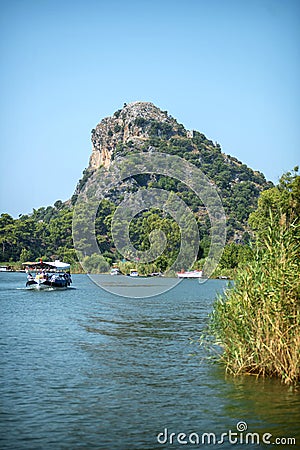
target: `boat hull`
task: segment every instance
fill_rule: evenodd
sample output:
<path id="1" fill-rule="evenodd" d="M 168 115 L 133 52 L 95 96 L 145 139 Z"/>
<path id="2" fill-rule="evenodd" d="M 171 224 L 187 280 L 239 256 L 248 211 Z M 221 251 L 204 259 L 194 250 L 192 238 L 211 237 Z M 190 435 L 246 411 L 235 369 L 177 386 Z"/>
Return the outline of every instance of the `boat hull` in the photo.
<path id="1" fill-rule="evenodd" d="M 112 269 L 110 273 L 111 276 L 115 276 L 122 275 L 122 274 L 119 269 Z"/>
<path id="2" fill-rule="evenodd" d="M 39 290 L 52 288 L 59 289 L 66 289 L 70 285 L 70 281 L 69 280 L 62 277 L 59 278 L 53 281 L 49 280 L 42 280 L 44 279 L 38 280 L 34 279 L 30 280 L 27 281 L 26 286 L 27 288 L 31 289 L 35 289 Z"/>
<path id="3" fill-rule="evenodd" d="M 201 271 L 190 271 L 192 272 L 187 272 L 177 273 L 177 277 L 179 278 L 188 279 L 202 278 L 203 276 L 203 272 Z"/>

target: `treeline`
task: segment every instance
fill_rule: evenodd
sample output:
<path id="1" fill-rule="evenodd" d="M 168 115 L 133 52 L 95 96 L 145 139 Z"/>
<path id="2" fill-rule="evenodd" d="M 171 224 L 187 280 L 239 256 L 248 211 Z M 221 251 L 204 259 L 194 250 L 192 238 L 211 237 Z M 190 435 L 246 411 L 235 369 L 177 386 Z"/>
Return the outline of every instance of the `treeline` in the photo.
<path id="1" fill-rule="evenodd" d="M 60 259 L 66 261 L 79 268 L 77 254 L 74 248 L 72 233 L 73 219 L 73 206 L 58 201 L 52 206 L 32 210 L 32 214 L 23 215 L 16 219 L 5 213 L 0 215 L 0 261 L 10 263 L 32 261 L 39 259 L 48 260 Z M 165 234 L 167 242 L 166 249 L 154 262 L 147 264 L 140 264 L 137 260 L 134 264 L 138 266 L 141 273 L 164 271 L 173 264 L 179 254 L 181 243 L 181 233 L 178 225 L 172 217 L 158 210 L 153 209 L 139 214 L 131 221 L 129 233 L 131 242 L 137 250 L 145 251 L 150 248 L 149 235 L 155 230 L 161 230 Z M 95 234 L 101 255 L 90 254 L 88 246 L 84 241 L 82 245 L 83 250 L 81 258 L 85 258 L 85 267 L 92 272 L 105 272 L 115 263 L 122 264 L 125 271 L 133 268 L 132 263 L 126 262 L 132 259 L 130 252 L 124 255 L 119 254 L 115 247 L 111 229 L 111 223 L 116 207 L 112 201 L 102 200 L 99 205 L 95 226 Z M 239 243 L 231 242 L 225 248 L 219 266 L 219 272 L 228 275 L 232 274 L 232 270 L 245 263 L 248 259 L 249 249 L 247 242 Z M 210 245 L 209 228 L 209 220 L 197 216 L 196 220 L 198 225 L 200 242 L 197 258 L 194 268 L 202 268 L 204 261 L 208 254 Z"/>
<path id="2" fill-rule="evenodd" d="M 47 259 L 58 258 L 72 262 L 76 262 L 76 254 L 73 248 L 72 231 L 72 208 L 58 200 L 53 206 L 43 207 L 38 209 L 34 209 L 32 213 L 27 215 L 21 215 L 17 220 L 6 213 L 1 214 L 0 219 L 0 259 L 4 262 L 23 262 L 40 258 Z"/>
<path id="3" fill-rule="evenodd" d="M 74 206 L 58 201 L 54 205 L 44 208 L 34 209 L 31 214 L 23 215 L 16 219 L 5 213 L 0 215 L 0 261 L 9 263 L 24 262 L 41 258 L 45 260 L 61 259 L 70 263 L 79 269 L 77 255 L 74 247 L 72 233 Z M 149 236 L 154 229 L 163 231 L 167 239 L 166 250 L 152 263 L 147 265 L 137 264 L 141 273 L 148 272 L 164 271 L 174 263 L 180 250 L 181 240 L 181 233 L 178 225 L 172 217 L 158 210 L 153 209 L 141 213 L 134 217 L 130 225 L 130 239 L 135 248 L 142 251 L 148 250 L 150 246 Z M 102 200 L 99 206 L 95 223 L 95 233 L 101 255 L 91 255 L 87 246 L 83 243 L 82 259 L 85 258 L 85 267 L 94 272 L 103 272 L 108 270 L 113 264 L 122 262 L 125 270 L 129 270 L 133 266 L 126 261 L 132 259 L 130 253 L 123 255 L 119 254 L 115 247 L 111 229 L 111 223 L 116 207 L 115 203 L 109 200 Z M 250 235 L 246 233 L 242 242 L 229 242 L 225 248 L 221 258 L 217 274 L 231 275 L 236 268 L 246 263 L 250 252 L 248 244 Z M 198 226 L 200 242 L 197 258 L 194 268 L 202 268 L 210 248 L 209 223 L 208 217 L 196 215 L 196 221 Z"/>

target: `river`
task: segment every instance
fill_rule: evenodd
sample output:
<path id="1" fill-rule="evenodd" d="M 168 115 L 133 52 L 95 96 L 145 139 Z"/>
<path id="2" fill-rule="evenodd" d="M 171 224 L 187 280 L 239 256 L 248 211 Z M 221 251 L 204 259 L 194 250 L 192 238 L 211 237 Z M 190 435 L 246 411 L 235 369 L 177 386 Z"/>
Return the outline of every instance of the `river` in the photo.
<path id="1" fill-rule="evenodd" d="M 277 448 L 300 448 L 300 438 L 298 428 L 300 421 L 300 396 L 275 380 L 225 376 L 223 369 L 209 360 L 207 352 L 197 341 L 205 327 L 215 296 L 226 288 L 227 281 L 213 279 L 201 285 L 195 280 L 184 280 L 173 289 L 155 297 L 137 298 L 114 295 L 100 288 L 84 275 L 73 275 L 73 289 L 64 291 L 36 292 L 24 290 L 25 273 L 0 273 L 1 371 L 0 399 L 1 405 L 0 450 L 49 450 L 68 449 L 141 450 L 195 448 L 268 448 L 277 439 Z M 288 437 L 297 439 L 298 445 L 289 445 Z M 247 433 L 249 443 L 244 445 Z"/>

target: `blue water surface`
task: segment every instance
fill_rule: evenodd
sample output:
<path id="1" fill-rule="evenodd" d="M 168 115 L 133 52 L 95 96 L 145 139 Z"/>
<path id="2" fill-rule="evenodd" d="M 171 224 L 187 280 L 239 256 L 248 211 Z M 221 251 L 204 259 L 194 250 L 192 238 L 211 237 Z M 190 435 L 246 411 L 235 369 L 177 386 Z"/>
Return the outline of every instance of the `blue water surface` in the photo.
<path id="1" fill-rule="evenodd" d="M 135 450 L 197 448 L 268 448 L 260 441 L 260 445 L 229 442 L 227 436 L 221 444 L 221 434 L 230 431 L 237 432 L 237 423 L 245 422 L 249 432 L 257 432 L 261 440 L 263 433 L 270 433 L 272 442 L 279 437 L 296 437 L 300 448 L 298 425 L 300 421 L 300 396 L 274 380 L 265 380 L 248 377 L 235 378 L 225 376 L 222 367 L 209 361 L 207 350 L 199 345 L 198 340 L 205 327 L 215 296 L 226 288 L 227 281 L 213 279 L 201 285 L 197 280 L 185 280 L 173 289 L 155 297 L 141 298 L 126 298 L 111 294 L 95 285 L 86 275 L 73 275 L 73 290 L 38 292 L 24 290 L 25 276 L 20 273 L 0 273 L 1 376 L 0 395 L 1 408 L 0 443 L 1 450 L 103 449 L 108 450 Z M 216 441 L 214 446 L 213 435 L 204 437 L 204 443 L 189 442 L 202 437 L 203 433 L 214 433 Z M 275 448 L 298 448 L 284 444 Z M 246 433 L 238 432 L 238 438 L 242 440 Z"/>

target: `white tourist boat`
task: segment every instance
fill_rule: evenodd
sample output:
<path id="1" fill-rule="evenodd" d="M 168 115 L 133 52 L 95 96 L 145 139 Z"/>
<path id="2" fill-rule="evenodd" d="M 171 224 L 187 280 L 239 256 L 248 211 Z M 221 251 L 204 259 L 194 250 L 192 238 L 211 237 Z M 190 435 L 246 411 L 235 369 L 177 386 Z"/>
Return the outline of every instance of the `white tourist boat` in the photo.
<path id="1" fill-rule="evenodd" d="M 70 264 L 64 263 L 56 259 L 54 262 L 44 262 L 41 260 L 38 262 L 27 262 L 22 264 L 25 265 L 25 272 L 27 273 L 27 277 L 26 288 L 31 289 L 35 289 L 39 290 L 46 289 L 65 289 L 69 287 L 72 282 L 70 271 Z"/>
<path id="2" fill-rule="evenodd" d="M 195 270 L 193 271 L 182 271 L 177 273 L 177 277 L 180 278 L 193 279 L 198 278 L 202 278 L 203 276 L 203 271 L 201 270 Z"/>

